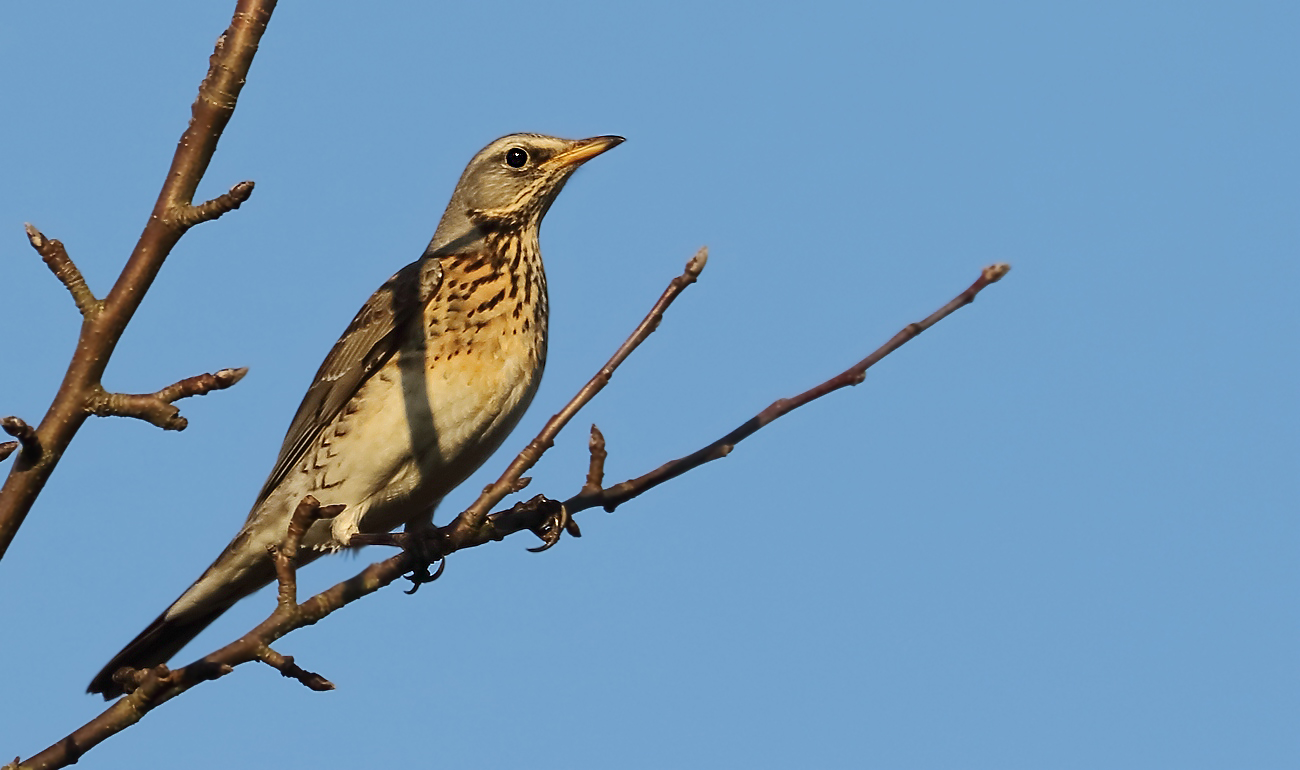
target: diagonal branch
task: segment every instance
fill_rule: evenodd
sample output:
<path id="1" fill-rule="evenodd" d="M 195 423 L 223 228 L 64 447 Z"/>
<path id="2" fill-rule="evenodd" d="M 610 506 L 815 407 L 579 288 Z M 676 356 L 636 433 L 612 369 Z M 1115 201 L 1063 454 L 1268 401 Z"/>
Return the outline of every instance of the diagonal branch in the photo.
<path id="1" fill-rule="evenodd" d="M 33 244 L 72 294 L 84 316 L 76 351 L 51 405 L 35 432 L 43 451 L 33 459 L 24 452 L 12 466 L 0 493 L 0 559 L 5 553 L 64 452 L 102 395 L 101 379 L 118 342 L 169 254 L 188 228 L 235 208 L 253 191 L 251 183 L 240 183 L 215 200 L 195 206 L 192 201 L 232 113 L 277 0 L 238 0 L 230 25 L 218 40 L 191 111 L 191 119 L 180 140 L 153 209 L 128 260 L 108 296 L 95 304 L 63 248 L 32 229 L 28 232 Z"/>
<path id="2" fill-rule="evenodd" d="M 608 384 L 615 370 L 659 325 L 666 310 L 685 289 L 696 281 L 707 263 L 707 248 L 701 248 L 688 262 L 683 273 L 672 280 L 652 309 L 632 334 L 609 360 L 567 404 L 545 424 L 541 432 L 515 459 L 497 481 L 487 487 L 471 507 L 459 515 L 449 527 L 454 537 L 469 537 L 474 531 L 482 528 L 489 510 L 514 491 L 518 481 L 541 457 L 553 444 L 555 438 L 577 412 Z"/>
<path id="3" fill-rule="evenodd" d="M 867 369 L 956 310 L 972 302 L 981 290 L 1003 278 L 1011 268 L 1008 264 L 1000 263 L 985 268 L 975 282 L 944 306 L 921 321 L 908 325 L 878 349 L 845 371 L 792 398 L 779 399 L 731 432 L 691 454 L 671 461 L 644 475 L 593 493 L 585 485 L 581 492 L 563 504 L 571 513 L 597 506 L 611 512 L 619 505 L 655 487 L 703 464 L 727 456 L 736 444 L 782 416 L 814 400 L 842 388 L 859 384 L 864 381 Z M 601 456 L 599 462 L 603 468 L 603 436 L 600 443 Z M 593 447 L 593 465 L 597 462 L 596 451 Z"/>

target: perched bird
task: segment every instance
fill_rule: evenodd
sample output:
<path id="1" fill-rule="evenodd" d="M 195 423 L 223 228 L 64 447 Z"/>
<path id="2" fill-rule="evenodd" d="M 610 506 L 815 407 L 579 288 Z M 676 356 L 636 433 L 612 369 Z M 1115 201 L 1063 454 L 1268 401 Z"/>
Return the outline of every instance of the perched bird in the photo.
<path id="1" fill-rule="evenodd" d="M 282 542 L 293 510 L 305 495 L 347 507 L 331 520 L 316 522 L 304 537 L 299 563 L 347 546 L 352 535 L 427 526 L 439 501 L 483 463 L 511 431 L 531 401 L 542 374 L 547 348 L 547 291 L 538 239 L 541 220 L 570 176 L 583 163 L 625 141 L 616 135 L 573 140 L 517 133 L 491 142 L 470 161 L 423 256 L 394 275 L 366 302 L 324 360 L 289 427 L 276 462 L 243 527 L 203 575 L 96 675 L 87 690 L 110 698 L 123 691 L 112 675 L 121 667 L 146 668 L 165 662 L 237 601 L 274 580 L 274 568 L 266 547 Z"/>

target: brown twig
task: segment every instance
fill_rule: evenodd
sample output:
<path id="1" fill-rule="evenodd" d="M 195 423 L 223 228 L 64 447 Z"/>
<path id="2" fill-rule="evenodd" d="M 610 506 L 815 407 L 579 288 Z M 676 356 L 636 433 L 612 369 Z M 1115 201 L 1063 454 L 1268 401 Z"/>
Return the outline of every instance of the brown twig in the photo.
<path id="1" fill-rule="evenodd" d="M 247 366 L 236 369 L 223 369 L 215 373 L 207 373 L 190 377 L 168 386 L 151 394 L 135 394 L 109 393 L 101 387 L 95 388 L 87 407 L 92 414 L 103 417 L 116 416 L 141 419 L 165 430 L 184 430 L 189 424 L 172 402 L 184 398 L 205 395 L 213 391 L 228 388 L 240 381 L 248 372 Z"/>
<path id="2" fill-rule="evenodd" d="M 606 442 L 603 435 L 594 423 L 590 430 L 589 448 L 590 460 L 587 478 L 581 490 L 581 494 L 597 494 L 603 489 L 604 471 L 604 465 L 607 458 Z"/>
<path id="3" fill-rule="evenodd" d="M 200 223 L 214 220 L 228 212 L 239 208 L 251 195 L 255 185 L 253 181 L 246 180 L 235 185 L 226 193 L 201 204 L 182 207 L 175 215 L 176 224 L 181 227 L 188 228 Z"/>
<path id="4" fill-rule="evenodd" d="M 609 360 L 559 412 L 551 417 L 538 435 L 516 457 L 497 481 L 487 486 L 478 499 L 449 525 L 451 537 L 458 540 L 462 538 L 474 539 L 486 521 L 489 510 L 511 493 L 520 477 L 531 468 L 552 445 L 556 436 L 568 423 L 576 413 L 607 385 L 618 366 L 658 327 L 666 310 L 685 289 L 696 281 L 707 263 L 707 248 L 701 248 L 688 262 L 683 273 L 672 280 L 652 309 L 632 334 L 619 348 Z"/>
<path id="5" fill-rule="evenodd" d="M 310 689 L 319 692 L 335 690 L 335 685 L 319 674 L 306 670 L 295 664 L 293 656 L 282 655 L 268 647 L 264 647 L 258 654 L 258 659 L 280 672 L 284 677 L 294 679 Z"/>
<path id="6" fill-rule="evenodd" d="M 33 462 L 38 460 L 43 451 L 39 437 L 34 429 L 22 419 L 15 416 L 0 418 L 0 429 L 17 439 L 17 445 L 21 447 L 26 462 Z"/>
<path id="7" fill-rule="evenodd" d="M 19 443 L 16 441 L 0 442 L 0 462 L 8 458 L 13 452 L 19 448 Z"/>
<path id="8" fill-rule="evenodd" d="M 83 276 L 69 256 L 62 242 L 56 239 L 49 239 L 29 222 L 24 226 L 29 241 L 55 276 L 69 291 L 77 308 L 84 317 L 89 318 L 98 313 L 102 305 L 89 288 Z"/>
<path id="9" fill-rule="evenodd" d="M 611 512 L 619 505 L 702 464 L 727 456 L 737 443 L 784 415 L 801 406 L 841 388 L 858 384 L 864 381 L 867 369 L 956 310 L 972 302 L 981 290 L 1005 276 L 1010 269 L 1009 265 L 999 263 L 985 268 L 975 282 L 951 301 L 921 321 L 908 325 L 878 349 L 845 371 L 792 398 L 778 400 L 729 433 L 695 452 L 667 463 L 644 475 L 601 490 L 594 495 L 586 489 L 564 503 L 572 514 L 598 505 Z"/>
<path id="10" fill-rule="evenodd" d="M 252 184 L 241 183 L 222 196 L 196 207 L 192 202 L 198 186 L 212 158 L 223 131 L 233 113 L 259 43 L 276 4 L 275 0 L 238 0 L 231 24 L 218 40 L 208 70 L 192 106 L 192 117 L 180 140 L 153 209 L 136 244 L 114 286 L 102 301 L 95 301 L 63 249 L 31 228 L 29 238 L 73 296 L 84 316 L 76 350 L 54 400 L 35 432 L 43 451 L 35 458 L 21 453 L 0 490 L 0 555 L 1 559 L 72 439 L 90 414 L 101 390 L 101 378 L 120 338 L 170 252 L 189 227 L 237 207 L 251 193 Z M 144 410 L 168 423 L 173 422 L 151 406 Z"/>

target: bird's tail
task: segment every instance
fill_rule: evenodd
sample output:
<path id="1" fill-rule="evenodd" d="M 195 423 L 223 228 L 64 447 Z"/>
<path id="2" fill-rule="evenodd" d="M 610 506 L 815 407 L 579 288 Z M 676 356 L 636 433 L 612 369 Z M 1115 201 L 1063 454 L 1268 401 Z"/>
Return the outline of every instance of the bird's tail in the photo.
<path id="1" fill-rule="evenodd" d="M 110 660 L 91 682 L 87 689 L 88 693 L 103 695 L 106 700 L 123 693 L 123 688 L 113 680 L 114 673 L 124 667 L 139 669 L 149 668 L 166 662 L 233 605 L 274 579 L 273 564 L 264 550 L 259 554 L 255 547 L 247 547 L 247 538 L 237 538 L 194 584 L 189 587 L 175 602 Z M 316 554 L 309 554 L 300 564 L 310 562 Z"/>
<path id="2" fill-rule="evenodd" d="M 168 619 L 165 611 L 111 659 L 92 680 L 87 689 L 87 693 L 98 694 L 109 700 L 123 693 L 123 687 L 113 680 L 114 673 L 124 667 L 139 669 L 149 668 L 165 662 L 177 653 L 232 605 L 234 601 L 212 607 L 202 615 Z"/>

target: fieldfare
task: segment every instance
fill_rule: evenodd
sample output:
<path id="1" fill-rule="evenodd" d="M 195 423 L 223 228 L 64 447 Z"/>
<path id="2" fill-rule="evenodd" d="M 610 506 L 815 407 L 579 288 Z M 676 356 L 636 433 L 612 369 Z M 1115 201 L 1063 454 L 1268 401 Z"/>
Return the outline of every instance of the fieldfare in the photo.
<path id="1" fill-rule="evenodd" d="M 124 690 L 112 677 L 122 667 L 141 669 L 165 662 L 237 601 L 274 580 L 274 568 L 267 547 L 282 542 L 293 510 L 306 494 L 346 508 L 331 520 L 315 522 L 304 538 L 299 564 L 347 546 L 354 533 L 386 533 L 398 526 L 426 527 L 441 499 L 480 466 L 504 440 L 529 405 L 541 378 L 547 350 L 547 288 L 538 242 L 540 222 L 570 176 L 583 163 L 625 141 L 616 135 L 573 140 L 517 133 L 492 142 L 469 161 L 425 254 L 392 277 L 366 302 L 322 363 L 289 427 L 276 462 L 243 527 L 204 574 L 100 671 L 87 690 L 110 698 Z"/>

